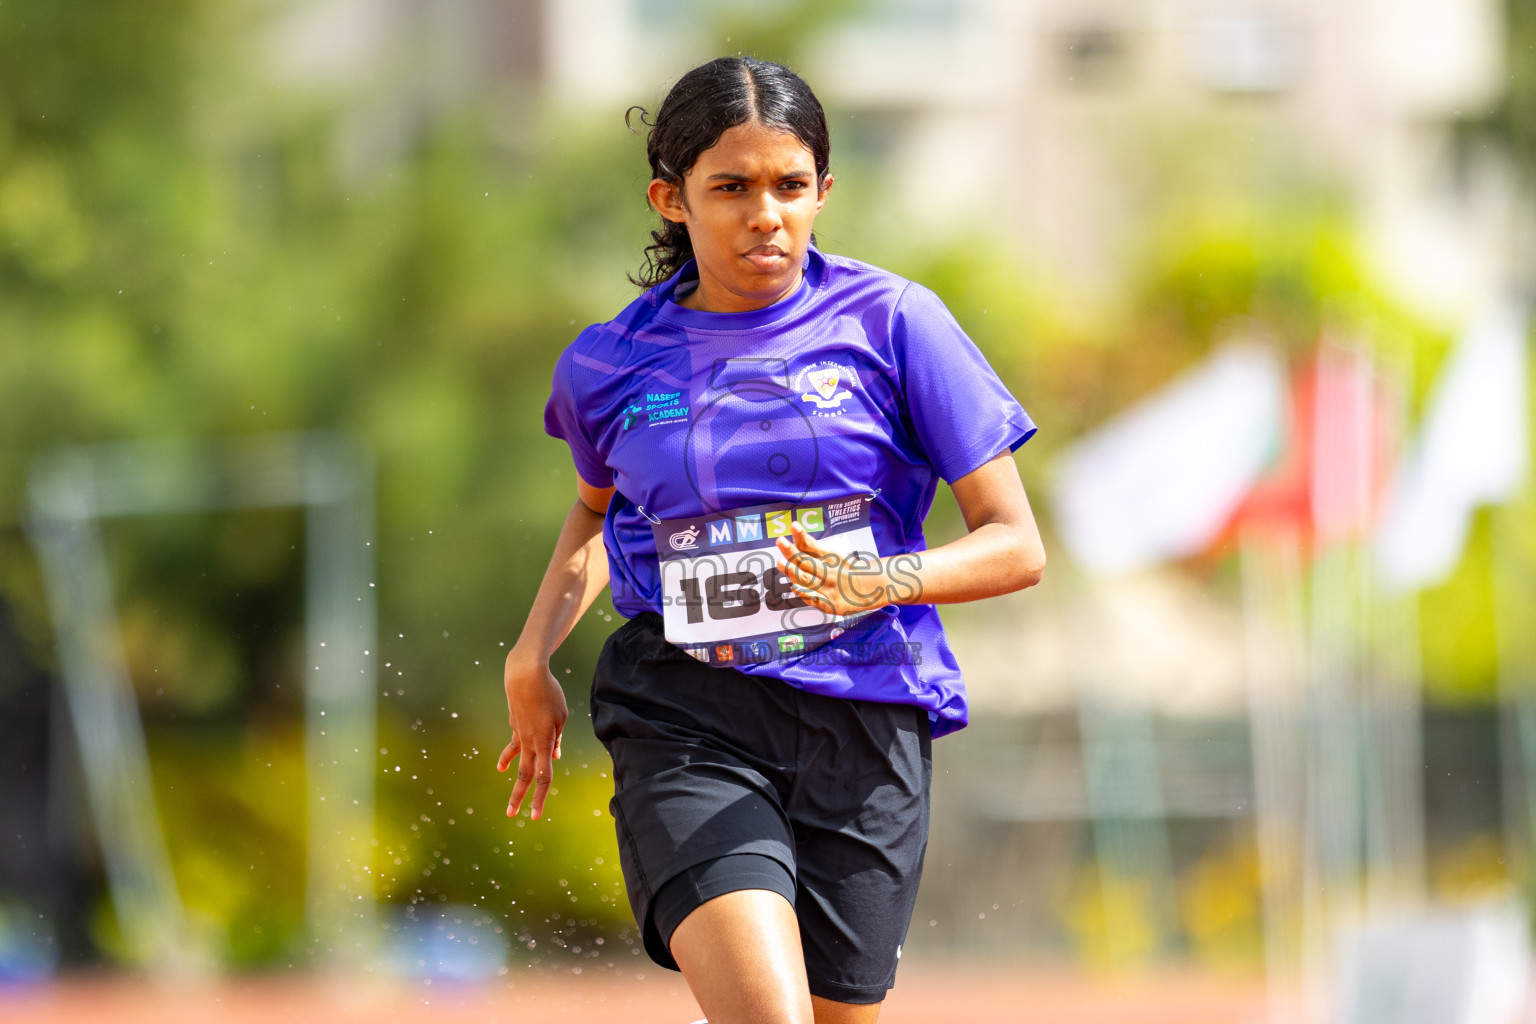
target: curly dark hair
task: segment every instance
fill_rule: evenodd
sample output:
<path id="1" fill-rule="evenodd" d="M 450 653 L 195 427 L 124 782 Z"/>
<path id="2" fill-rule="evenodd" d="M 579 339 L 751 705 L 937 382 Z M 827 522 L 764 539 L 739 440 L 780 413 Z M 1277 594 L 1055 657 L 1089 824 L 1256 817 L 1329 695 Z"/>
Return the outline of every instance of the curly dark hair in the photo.
<path id="1" fill-rule="evenodd" d="M 741 56 L 718 58 L 689 71 L 670 90 L 652 124 L 643 108 L 633 107 L 626 113 L 626 124 L 638 109 L 641 123 L 648 124 L 647 151 L 652 177 L 680 185 L 700 154 L 714 145 L 728 128 L 750 122 L 791 133 L 804 143 L 814 157 L 818 189 L 822 189 L 829 169 L 830 140 L 823 108 L 808 85 L 788 67 L 772 62 Z M 651 244 L 644 249 L 645 263 L 631 282 L 646 290 L 672 277 L 694 254 L 686 225 L 664 219 L 659 230 L 651 230 Z"/>

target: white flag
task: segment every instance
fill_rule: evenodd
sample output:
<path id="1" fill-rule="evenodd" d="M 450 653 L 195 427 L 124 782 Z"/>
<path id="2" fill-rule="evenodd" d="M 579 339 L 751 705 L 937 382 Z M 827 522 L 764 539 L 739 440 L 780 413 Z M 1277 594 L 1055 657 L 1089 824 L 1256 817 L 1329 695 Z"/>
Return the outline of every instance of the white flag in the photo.
<path id="1" fill-rule="evenodd" d="M 1228 345 L 1203 364 L 1079 442 L 1064 455 L 1058 469 L 1055 503 L 1058 530 L 1071 556 L 1088 569 L 1102 573 L 1126 572 L 1197 553 L 1215 538 L 1279 450 L 1286 397 L 1285 369 L 1269 347 L 1250 342 Z"/>
<path id="2" fill-rule="evenodd" d="M 1408 451 L 1395 476 L 1376 550 L 1380 578 L 1386 588 L 1400 590 L 1428 586 L 1446 577 L 1458 563 L 1475 508 L 1508 498 L 1524 481 L 1528 463 L 1526 322 L 1524 310 L 1509 303 L 1486 311 L 1471 324 L 1431 392 L 1417 443 Z"/>

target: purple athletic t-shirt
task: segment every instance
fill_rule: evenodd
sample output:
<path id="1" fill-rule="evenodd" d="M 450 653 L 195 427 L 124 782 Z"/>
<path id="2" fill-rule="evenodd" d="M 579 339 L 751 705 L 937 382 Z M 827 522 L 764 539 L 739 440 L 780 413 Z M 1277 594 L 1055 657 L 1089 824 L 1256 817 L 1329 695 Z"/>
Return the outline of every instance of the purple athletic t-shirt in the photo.
<path id="1" fill-rule="evenodd" d="M 702 661 L 787 682 L 811 693 L 920 706 L 928 711 L 934 737 L 959 729 L 968 722 L 964 683 L 933 604 L 887 605 L 849 620 L 817 623 L 771 565 L 773 539 L 795 518 L 831 549 L 888 556 L 925 550 L 922 526 L 940 478 L 950 483 L 1031 438 L 1037 427 L 932 291 L 868 264 L 809 249 L 802 286 L 776 304 L 748 313 L 702 313 L 672 301 L 698 283 L 693 262 L 634 301 L 614 320 L 585 329 L 559 356 L 545 416 L 545 431 L 568 443 L 579 475 L 591 485 L 618 489 L 603 524 L 615 610 L 628 618 L 648 610 L 664 615 L 668 638 Z"/>

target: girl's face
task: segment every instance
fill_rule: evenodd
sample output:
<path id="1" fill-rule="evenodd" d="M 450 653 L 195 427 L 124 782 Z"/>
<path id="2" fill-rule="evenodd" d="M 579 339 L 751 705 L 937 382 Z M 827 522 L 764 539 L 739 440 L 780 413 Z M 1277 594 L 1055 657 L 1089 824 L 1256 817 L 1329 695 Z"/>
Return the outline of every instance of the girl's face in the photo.
<path id="1" fill-rule="evenodd" d="M 655 178 L 647 189 L 650 202 L 664 218 L 687 226 L 699 272 L 699 288 L 678 301 L 688 307 L 711 312 L 739 312 L 760 309 L 792 293 L 798 285 L 815 218 L 834 180 L 829 173 L 818 192 L 813 153 L 793 134 L 749 122 L 726 129 L 714 145 L 700 154 L 680 186 Z"/>

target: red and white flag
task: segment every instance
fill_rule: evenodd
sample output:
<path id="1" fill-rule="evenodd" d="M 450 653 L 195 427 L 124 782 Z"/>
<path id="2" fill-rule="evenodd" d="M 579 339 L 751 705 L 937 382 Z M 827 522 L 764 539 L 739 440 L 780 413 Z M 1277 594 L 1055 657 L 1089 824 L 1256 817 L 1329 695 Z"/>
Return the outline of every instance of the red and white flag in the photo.
<path id="1" fill-rule="evenodd" d="M 1087 570 L 1105 574 L 1126 572 L 1199 553 L 1218 535 L 1280 449 L 1286 394 L 1285 370 L 1274 350 L 1256 341 L 1230 344 L 1177 380 L 1079 441 L 1059 461 L 1054 501 L 1058 529 L 1069 554 Z"/>

